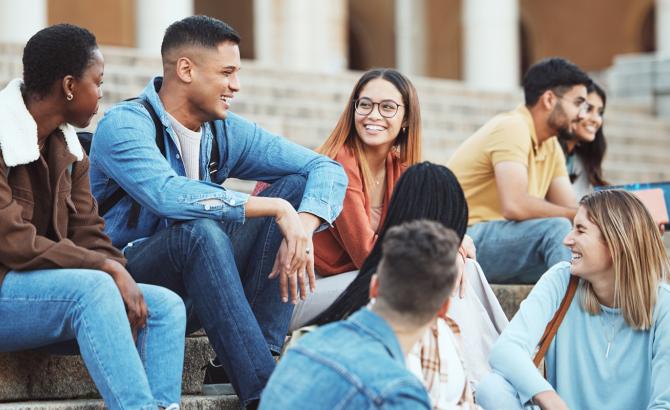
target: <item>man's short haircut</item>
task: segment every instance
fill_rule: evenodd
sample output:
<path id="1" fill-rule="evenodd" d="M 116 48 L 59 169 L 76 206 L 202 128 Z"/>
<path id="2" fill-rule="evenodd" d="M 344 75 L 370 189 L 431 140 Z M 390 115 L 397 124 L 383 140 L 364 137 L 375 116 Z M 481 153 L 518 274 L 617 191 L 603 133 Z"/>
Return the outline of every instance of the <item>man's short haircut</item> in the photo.
<path id="1" fill-rule="evenodd" d="M 583 85 L 588 87 L 592 82 L 588 75 L 575 65 L 567 60 L 557 57 L 553 57 L 542 60 L 531 66 L 525 74 L 523 80 L 523 86 L 525 97 L 525 104 L 529 107 L 534 106 L 538 101 L 541 95 L 548 90 L 553 90 L 561 95 L 570 88 L 576 85 Z"/>
<path id="2" fill-rule="evenodd" d="M 55 82 L 60 81 L 67 75 L 71 75 L 76 78 L 80 78 L 91 62 L 93 51 L 98 48 L 95 37 L 91 32 L 84 28 L 68 24 L 58 24 L 40 30 L 29 39 L 22 53 L 24 91 L 37 97 L 45 97 L 51 90 Z"/>
<path id="3" fill-rule="evenodd" d="M 161 54 L 164 59 L 167 53 L 172 50 L 184 46 L 196 46 L 208 48 L 215 48 L 220 44 L 227 41 L 239 44 L 241 39 L 239 35 L 232 27 L 220 20 L 206 16 L 198 15 L 185 18 L 170 25 L 166 30 L 161 47 Z"/>
<path id="4" fill-rule="evenodd" d="M 396 314 L 418 325 L 422 325 L 429 321 L 436 314 L 453 290 L 457 274 L 457 269 L 455 260 L 460 242 L 456 233 L 437 222 L 425 220 L 414 220 L 389 229 L 384 238 L 382 245 L 382 257 L 378 269 L 378 303 L 382 303 Z"/>

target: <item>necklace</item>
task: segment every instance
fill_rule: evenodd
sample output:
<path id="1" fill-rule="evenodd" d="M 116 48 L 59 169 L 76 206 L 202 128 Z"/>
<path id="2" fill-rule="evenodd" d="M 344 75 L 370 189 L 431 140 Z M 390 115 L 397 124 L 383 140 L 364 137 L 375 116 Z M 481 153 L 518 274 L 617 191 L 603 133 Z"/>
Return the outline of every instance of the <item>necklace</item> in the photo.
<path id="1" fill-rule="evenodd" d="M 615 327 L 616 316 L 608 318 L 607 323 L 605 321 L 604 316 L 612 316 L 601 308 L 600 318 L 600 322 L 602 329 L 603 327 L 604 334 L 607 344 L 605 356 L 607 360 L 615 337 L 619 329 Z"/>

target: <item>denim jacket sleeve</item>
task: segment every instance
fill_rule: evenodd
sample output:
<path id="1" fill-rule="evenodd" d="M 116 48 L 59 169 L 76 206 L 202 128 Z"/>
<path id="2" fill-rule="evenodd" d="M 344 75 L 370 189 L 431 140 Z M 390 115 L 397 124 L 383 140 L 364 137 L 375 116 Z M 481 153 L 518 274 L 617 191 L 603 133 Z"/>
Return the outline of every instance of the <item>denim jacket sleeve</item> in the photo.
<path id="1" fill-rule="evenodd" d="M 307 180 L 304 194 L 298 211 L 312 213 L 331 225 L 341 210 L 348 182 L 347 176 L 340 164 L 333 160 L 267 131 L 256 124 L 230 112 L 225 121 L 217 121 L 217 133 L 223 140 L 219 147 L 226 147 L 228 151 L 229 176 L 241 179 L 272 182 L 286 175 L 296 174 L 304 176 Z"/>
<path id="2" fill-rule="evenodd" d="M 93 143 L 91 156 L 107 177 L 120 186 L 135 200 L 158 216 L 178 220 L 185 220 L 197 218 L 207 218 L 240 222 L 244 221 L 244 205 L 248 199 L 248 195 L 227 190 L 219 185 L 208 182 L 195 180 L 177 174 L 170 164 L 169 160 L 162 155 L 155 142 L 155 127 L 147 111 L 137 104 L 128 103 L 117 105 L 108 111 L 98 125 Z M 166 143 L 166 155 L 177 155 L 170 147 Z M 109 195 L 114 190 L 106 190 Z"/>

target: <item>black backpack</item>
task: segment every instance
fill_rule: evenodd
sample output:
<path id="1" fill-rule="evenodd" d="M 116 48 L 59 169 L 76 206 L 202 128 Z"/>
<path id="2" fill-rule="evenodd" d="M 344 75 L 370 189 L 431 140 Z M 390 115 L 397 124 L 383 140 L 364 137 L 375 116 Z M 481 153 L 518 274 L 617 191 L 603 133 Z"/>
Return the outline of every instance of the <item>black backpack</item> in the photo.
<path id="1" fill-rule="evenodd" d="M 166 156 L 163 131 L 164 127 L 150 103 L 146 99 L 139 97 L 126 100 L 138 103 L 147 110 L 155 125 L 155 141 L 162 155 Z M 98 209 L 99 215 L 103 216 L 123 198 L 127 195 L 124 189 L 119 186 L 111 195 L 103 200 L 99 205 Z M 211 176 L 217 170 L 219 159 L 218 141 L 217 140 L 216 129 L 213 122 L 210 122 L 210 126 L 213 133 L 211 160 L 208 166 L 208 170 Z M 141 207 L 139 203 L 131 198 L 132 203 L 130 212 L 127 223 L 127 228 L 136 228 L 138 221 Z M 78 132 L 77 136 L 85 152 L 89 154 L 93 136 L 91 132 Z"/>

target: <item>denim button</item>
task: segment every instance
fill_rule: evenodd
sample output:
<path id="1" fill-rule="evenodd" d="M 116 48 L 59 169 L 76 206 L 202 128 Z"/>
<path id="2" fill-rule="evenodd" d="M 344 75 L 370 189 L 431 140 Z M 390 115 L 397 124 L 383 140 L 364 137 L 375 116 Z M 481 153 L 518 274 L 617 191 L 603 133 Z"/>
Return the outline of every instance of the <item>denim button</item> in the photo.
<path id="1" fill-rule="evenodd" d="M 233 199 L 234 200 L 230 200 L 230 204 L 233 205 L 237 204 L 235 203 L 237 202 Z"/>
<path id="2" fill-rule="evenodd" d="M 175 155 L 176 159 L 179 159 L 181 157 L 179 156 L 181 155 L 177 154 Z"/>
<path id="3" fill-rule="evenodd" d="M 209 209 L 210 211 L 210 205 L 206 205 L 205 204 L 204 209 L 208 211 Z"/>

